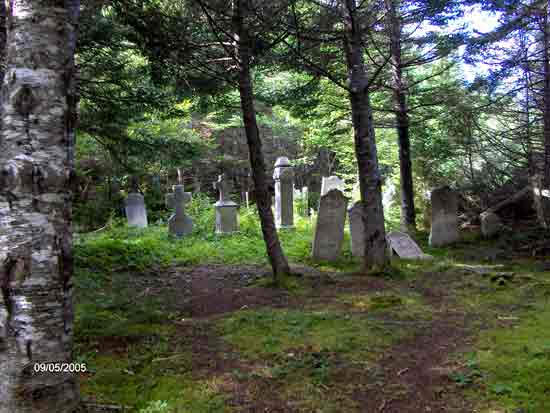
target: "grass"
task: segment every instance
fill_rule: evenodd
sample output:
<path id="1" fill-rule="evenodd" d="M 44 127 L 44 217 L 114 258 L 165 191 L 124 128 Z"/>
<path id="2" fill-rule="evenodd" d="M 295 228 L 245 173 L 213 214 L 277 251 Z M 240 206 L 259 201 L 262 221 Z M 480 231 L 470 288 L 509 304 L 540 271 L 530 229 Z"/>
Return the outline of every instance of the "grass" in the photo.
<path id="1" fill-rule="evenodd" d="M 261 279 L 254 285 L 285 289 L 293 299 L 304 303 L 300 308 L 262 308 L 237 311 L 207 323 L 249 369 L 238 368 L 224 375 L 193 371 L 192 337 L 177 321 L 188 316 L 170 306 L 182 297 L 177 289 L 162 296 L 143 294 L 149 278 L 162 276 L 168 267 L 204 264 L 267 265 L 264 243 L 255 211 L 240 211 L 241 232 L 231 236 L 215 235 L 212 207 L 199 198 L 190 209 L 196 223 L 193 235 L 177 240 L 169 237 L 165 226 L 152 226 L 142 231 L 118 225 L 102 232 L 80 236 L 75 246 L 77 299 L 75 336 L 77 360 L 87 363 L 91 371 L 81 378 L 83 396 L 100 402 L 131 406 L 130 413 L 180 413 L 231 412 L 228 402 L 231 383 L 247 384 L 247 397 L 260 400 L 265 397 L 266 385 L 273 389 L 273 396 L 285 401 L 295 410 L 305 412 L 352 412 L 361 410 L 353 395 L 362 390 L 366 380 L 376 381 L 377 360 L 388 348 L 413 334 L 438 316 L 422 296 L 410 288 L 420 274 L 429 274 L 435 286 L 442 275 L 454 274 L 445 286 L 452 294 L 452 300 L 444 303 L 444 308 L 474 316 L 472 324 L 476 336 L 472 351 L 450 377 L 466 390 L 470 399 L 486 412 L 539 413 L 550 411 L 550 273 L 530 259 L 517 260 L 472 258 L 472 254 L 498 248 L 497 241 L 480 240 L 476 235 L 467 235 L 462 242 L 450 248 L 429 248 L 426 234 L 417 234 L 421 247 L 436 258 L 431 261 L 393 260 L 392 267 L 379 275 L 389 279 L 392 289 L 380 292 L 364 291 L 337 293 L 331 300 L 319 302 L 316 288 L 332 289 L 330 282 L 316 287 L 300 277 L 282 277 L 275 286 L 270 279 Z M 351 257 L 347 233 L 342 257 L 337 263 L 313 263 L 310 257 L 314 228 L 309 220 L 297 218 L 296 230 L 279 232 L 285 252 L 292 263 L 316 267 L 321 270 L 351 273 L 360 268 L 357 260 Z M 346 281 L 361 284 L 360 277 L 349 276 Z M 503 273 L 513 273 L 510 278 L 498 276 Z"/>

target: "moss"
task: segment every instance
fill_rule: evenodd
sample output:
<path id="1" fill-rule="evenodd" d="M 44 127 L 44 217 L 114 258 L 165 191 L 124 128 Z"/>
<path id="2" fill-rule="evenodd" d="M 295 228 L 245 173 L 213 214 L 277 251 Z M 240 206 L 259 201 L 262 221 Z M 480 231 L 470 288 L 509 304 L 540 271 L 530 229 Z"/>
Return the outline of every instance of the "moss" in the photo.
<path id="1" fill-rule="evenodd" d="M 218 325 L 223 338 L 233 344 L 244 354 L 249 357 L 268 357 L 294 349 L 304 348 L 319 352 L 324 351 L 338 352 L 348 357 L 352 360 L 372 360 L 376 354 L 376 350 L 388 345 L 401 336 L 402 332 L 395 332 L 363 318 L 332 311 L 301 311 L 284 309 L 280 310 L 265 309 L 256 311 L 239 311 L 221 320 Z"/>
<path id="2" fill-rule="evenodd" d="M 474 392 L 475 395 L 491 402 L 496 402 L 510 411 L 520 411 L 528 413 L 540 413 L 550 411 L 550 305 L 546 305 L 537 312 L 527 313 L 521 317 L 521 322 L 512 328 L 491 330 L 481 334 L 477 347 L 476 357 L 483 376 L 483 386 L 477 387 Z"/>

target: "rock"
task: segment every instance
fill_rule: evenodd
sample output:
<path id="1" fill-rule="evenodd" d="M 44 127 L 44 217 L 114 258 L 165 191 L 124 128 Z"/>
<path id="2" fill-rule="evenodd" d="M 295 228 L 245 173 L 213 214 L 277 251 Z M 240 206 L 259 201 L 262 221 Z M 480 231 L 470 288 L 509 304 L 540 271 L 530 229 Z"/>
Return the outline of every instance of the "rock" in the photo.
<path id="1" fill-rule="evenodd" d="M 492 212 L 487 212 L 487 211 L 480 214 L 481 228 L 481 232 L 484 238 L 490 238 L 496 235 L 500 231 L 502 227 L 502 223 L 498 215 Z"/>

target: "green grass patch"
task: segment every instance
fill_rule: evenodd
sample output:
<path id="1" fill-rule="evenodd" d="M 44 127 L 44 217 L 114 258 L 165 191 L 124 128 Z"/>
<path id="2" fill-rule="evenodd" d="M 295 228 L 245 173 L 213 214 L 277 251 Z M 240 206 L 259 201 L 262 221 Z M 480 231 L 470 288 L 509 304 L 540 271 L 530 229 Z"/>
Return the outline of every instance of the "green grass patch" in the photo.
<path id="1" fill-rule="evenodd" d="M 519 324 L 511 328 L 490 330 L 481 334 L 475 355 L 483 378 L 483 386 L 476 387 L 474 391 L 475 395 L 487 401 L 494 402 L 511 412 L 520 411 L 527 413 L 541 413 L 550 411 L 550 304 L 547 303 L 536 312 L 523 313 Z"/>
<path id="2" fill-rule="evenodd" d="M 401 332 L 395 332 L 384 326 L 372 322 L 364 318 L 333 311 L 302 311 L 286 309 L 263 309 L 256 311 L 249 310 L 236 312 L 220 321 L 218 325 L 223 338 L 238 348 L 240 352 L 251 358 L 262 357 L 270 357 L 295 349 L 307 349 L 317 352 L 325 351 L 341 353 L 351 360 L 372 360 L 377 350 L 392 343 L 395 339 L 401 336 Z"/>

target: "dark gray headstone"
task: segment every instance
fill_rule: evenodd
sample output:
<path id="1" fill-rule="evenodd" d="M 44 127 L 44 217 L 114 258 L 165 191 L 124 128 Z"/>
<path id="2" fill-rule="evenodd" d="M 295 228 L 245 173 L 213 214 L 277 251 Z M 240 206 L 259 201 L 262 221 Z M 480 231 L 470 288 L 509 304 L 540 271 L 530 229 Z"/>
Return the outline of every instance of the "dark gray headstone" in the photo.
<path id="1" fill-rule="evenodd" d="M 344 232 L 347 204 L 348 200 L 339 189 L 333 189 L 325 195 L 321 197 L 314 238 L 312 255 L 313 259 L 318 260 L 334 261 L 340 257 L 344 238 Z"/>
<path id="2" fill-rule="evenodd" d="M 293 186 L 294 180 L 294 172 L 287 157 L 279 157 L 276 162 L 273 177 L 275 181 L 275 219 L 277 228 L 294 228 L 293 195 L 294 190 Z"/>

